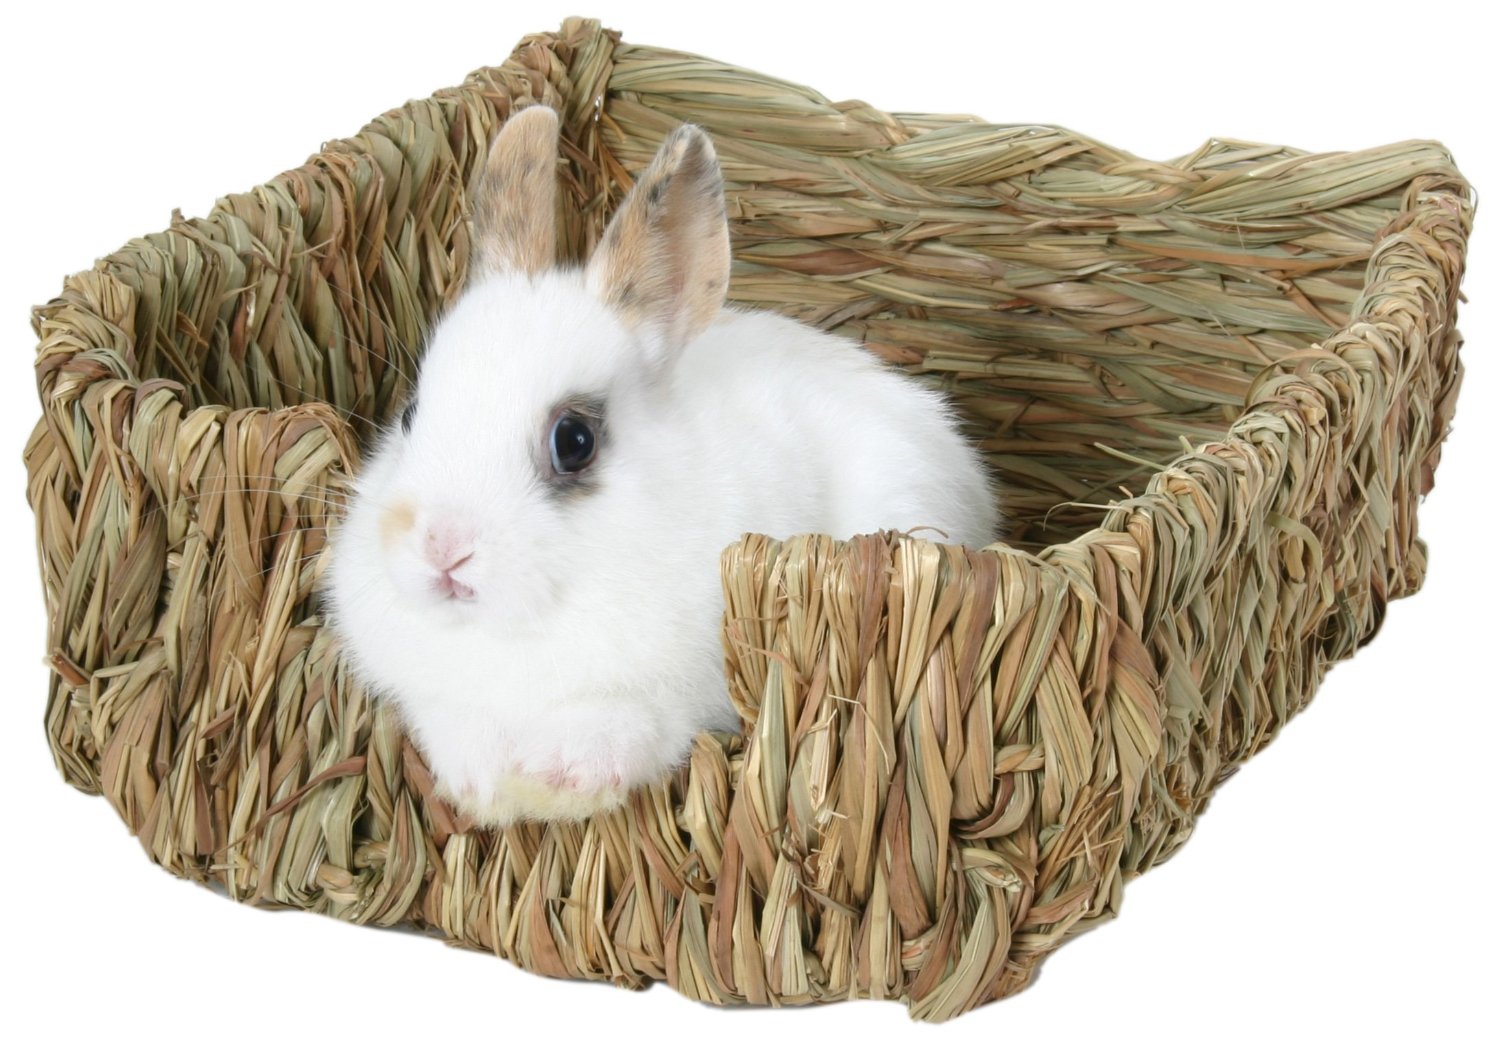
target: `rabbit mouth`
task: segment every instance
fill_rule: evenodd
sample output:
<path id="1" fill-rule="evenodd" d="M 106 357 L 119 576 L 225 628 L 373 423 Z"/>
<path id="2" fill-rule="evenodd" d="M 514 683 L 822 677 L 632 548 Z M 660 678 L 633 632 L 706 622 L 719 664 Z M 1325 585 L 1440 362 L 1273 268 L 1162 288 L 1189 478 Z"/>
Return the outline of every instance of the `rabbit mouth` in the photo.
<path id="1" fill-rule="evenodd" d="M 474 600 L 476 593 L 473 587 L 453 577 L 451 573 L 445 572 L 432 581 L 433 590 L 440 598 L 464 601 Z"/>

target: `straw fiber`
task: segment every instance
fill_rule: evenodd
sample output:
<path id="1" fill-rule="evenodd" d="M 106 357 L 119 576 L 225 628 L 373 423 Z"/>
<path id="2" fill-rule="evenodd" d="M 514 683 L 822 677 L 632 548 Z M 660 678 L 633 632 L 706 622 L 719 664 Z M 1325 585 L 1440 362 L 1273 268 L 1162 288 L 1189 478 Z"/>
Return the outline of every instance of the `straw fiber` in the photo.
<path id="1" fill-rule="evenodd" d="M 394 110 L 268 183 L 133 242 L 74 277 L 35 316 L 41 419 L 25 451 L 49 616 L 48 736 L 65 779 L 108 799 L 157 863 L 248 902 L 302 908 L 365 924 L 418 926 L 548 975 L 667 984 L 702 1002 L 790 1004 L 864 997 L 903 999 L 915 1017 L 942 1020 L 1024 987 L 1037 963 L 1067 938 L 1117 913 L 1123 885 L 1184 842 L 1212 790 L 1308 702 L 1325 670 L 1374 635 L 1389 600 L 1415 591 L 1425 571 L 1415 505 L 1430 486 L 1460 385 L 1455 305 L 1472 211 L 1470 191 L 1442 146 L 1425 141 L 1325 156 L 1219 139 L 1172 163 L 1149 162 L 1055 127 L 991 125 L 966 116 L 895 115 L 673 51 L 627 44 L 592 21 L 572 20 L 454 88 Z M 322 552 L 369 432 L 397 408 L 430 321 L 461 288 L 472 250 L 464 207 L 495 129 L 516 106 L 540 101 L 563 115 L 563 249 L 580 258 L 664 136 L 683 120 L 712 133 L 725 170 L 736 260 L 731 298 L 831 328 L 952 393 L 1006 490 L 1008 544 L 968 550 L 890 534 L 852 539 L 746 537 L 723 554 L 725 662 L 743 733 L 699 737 L 689 769 L 590 823 L 473 831 L 434 798 L 431 775 L 392 717 L 352 680 L 317 612 Z"/>

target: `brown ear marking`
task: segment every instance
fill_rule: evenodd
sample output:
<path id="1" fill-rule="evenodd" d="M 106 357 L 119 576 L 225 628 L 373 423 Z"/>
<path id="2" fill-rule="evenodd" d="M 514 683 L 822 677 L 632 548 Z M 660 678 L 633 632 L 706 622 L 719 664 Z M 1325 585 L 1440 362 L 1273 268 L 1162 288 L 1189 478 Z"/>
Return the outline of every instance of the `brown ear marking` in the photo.
<path id="1" fill-rule="evenodd" d="M 728 287 L 729 249 L 722 177 L 712 142 L 700 128 L 685 124 L 669 134 L 647 169 L 643 171 L 608 227 L 589 268 L 589 279 L 598 294 L 630 325 L 654 324 L 670 347 L 679 346 L 703 330 L 721 308 Z"/>
<path id="2" fill-rule="evenodd" d="M 555 223 L 559 124 L 555 111 L 538 103 L 513 114 L 501 128 L 492 145 L 474 198 L 473 215 L 476 261 L 480 267 L 499 272 L 518 272 L 533 276 L 554 266 L 557 236 Z"/>

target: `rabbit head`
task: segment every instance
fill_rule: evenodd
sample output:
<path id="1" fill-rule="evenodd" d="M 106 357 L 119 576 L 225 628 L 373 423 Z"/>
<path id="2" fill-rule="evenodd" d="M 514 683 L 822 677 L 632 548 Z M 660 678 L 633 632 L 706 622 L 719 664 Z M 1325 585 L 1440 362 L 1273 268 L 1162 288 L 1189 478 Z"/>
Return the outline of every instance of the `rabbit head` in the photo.
<path id="1" fill-rule="evenodd" d="M 509 118 L 494 142 L 473 200 L 474 254 L 466 288 L 432 329 L 415 388 L 396 423 L 382 436 L 358 481 L 333 570 L 334 608 L 358 644 L 359 617 L 378 610 L 418 624 L 483 624 L 518 633 L 546 628 L 562 606 L 601 584 L 588 578 L 613 570 L 629 581 L 630 558 L 684 535 L 678 505 L 693 496 L 682 457 L 695 449 L 671 435 L 672 368 L 683 347 L 713 322 L 724 301 L 729 269 L 728 235 L 718 163 L 708 136 L 688 125 L 672 133 L 624 201 L 584 270 L 555 268 L 558 120 L 550 109 L 536 105 Z"/>

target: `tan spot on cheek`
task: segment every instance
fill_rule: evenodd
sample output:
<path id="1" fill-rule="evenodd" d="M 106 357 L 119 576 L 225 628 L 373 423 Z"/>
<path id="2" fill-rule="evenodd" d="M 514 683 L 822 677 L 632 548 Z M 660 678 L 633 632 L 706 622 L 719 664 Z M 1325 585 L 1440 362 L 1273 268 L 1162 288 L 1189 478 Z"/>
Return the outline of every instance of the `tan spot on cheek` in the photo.
<path id="1" fill-rule="evenodd" d="M 388 549 L 399 537 L 412 529 L 415 521 L 415 509 L 409 503 L 401 502 L 389 507 L 381 517 L 380 530 L 383 546 Z"/>

